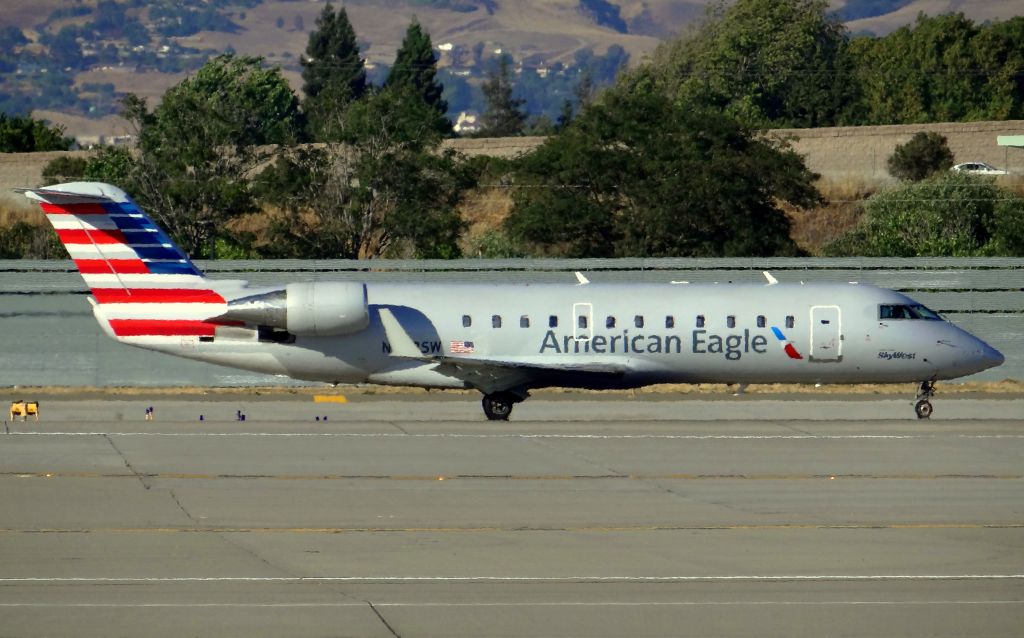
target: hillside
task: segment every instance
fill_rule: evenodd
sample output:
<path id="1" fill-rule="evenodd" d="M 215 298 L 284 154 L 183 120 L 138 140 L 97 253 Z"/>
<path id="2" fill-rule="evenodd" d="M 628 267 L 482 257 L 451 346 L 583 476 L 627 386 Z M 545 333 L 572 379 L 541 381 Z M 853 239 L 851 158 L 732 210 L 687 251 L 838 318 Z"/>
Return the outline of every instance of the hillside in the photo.
<path id="1" fill-rule="evenodd" d="M 71 46 L 56 70 L 46 62 L 31 62 L 16 75 L 0 64 L 0 94 L 53 95 L 50 101 L 22 98 L 21 104 L 35 110 L 37 115 L 65 125 L 76 137 L 123 134 L 124 126 L 108 116 L 116 110 L 116 95 L 131 91 L 156 102 L 165 90 L 197 67 L 209 55 L 231 49 L 243 54 L 259 55 L 282 67 L 295 88 L 301 85 L 298 60 L 325 2 L 286 0 L 117 0 L 122 12 L 99 41 L 80 41 L 74 45 L 74 28 L 99 19 L 101 0 L 5 0 L 0 29 L 14 27 L 28 39 L 22 50 L 41 57 L 59 44 Z M 623 49 L 633 65 L 652 51 L 661 40 L 679 34 L 703 16 L 709 0 L 420 0 L 351 0 L 344 2 L 370 67 L 389 65 L 411 18 L 416 17 L 430 33 L 435 45 L 444 45 L 440 63 L 450 74 L 446 84 L 461 83 L 464 94 L 479 80 L 488 59 L 498 51 L 510 53 L 525 71 L 543 72 L 555 65 L 571 66 L 587 49 L 601 56 L 614 44 Z M 1018 0 L 833 0 L 832 5 L 839 14 L 856 17 L 847 23 L 852 31 L 882 34 L 912 22 L 920 11 L 930 14 L 961 10 L 973 20 L 1006 19 L 1020 12 Z M 125 38 L 128 22 L 137 22 L 147 40 L 133 43 Z M 181 26 L 201 14 L 204 31 Z M 49 76 L 30 86 L 25 78 L 49 71 Z M 61 29 L 71 29 L 69 37 L 58 43 Z M 18 66 L 26 66 L 22 54 Z"/>

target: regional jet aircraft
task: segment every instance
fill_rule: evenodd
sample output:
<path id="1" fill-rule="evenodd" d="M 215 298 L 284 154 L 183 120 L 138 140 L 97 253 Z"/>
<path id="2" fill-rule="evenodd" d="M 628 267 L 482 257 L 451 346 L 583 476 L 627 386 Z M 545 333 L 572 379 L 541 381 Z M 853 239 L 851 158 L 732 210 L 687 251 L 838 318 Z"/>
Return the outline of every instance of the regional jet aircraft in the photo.
<path id="1" fill-rule="evenodd" d="M 92 309 L 104 332 L 120 342 L 173 355 L 270 374 L 334 384 L 357 383 L 480 390 L 487 418 L 504 421 L 532 389 L 553 386 L 600 389 L 632 388 L 661 383 L 921 383 L 914 410 L 920 419 L 931 416 L 935 381 L 969 375 L 1003 363 L 1001 353 L 903 294 L 869 285 L 845 284 L 781 285 L 768 274 L 768 285 L 591 284 L 581 275 L 576 285 L 434 284 L 318 282 L 262 287 L 207 278 L 154 222 L 121 190 L 108 184 L 79 182 L 21 191 L 40 204 L 92 292 Z"/>

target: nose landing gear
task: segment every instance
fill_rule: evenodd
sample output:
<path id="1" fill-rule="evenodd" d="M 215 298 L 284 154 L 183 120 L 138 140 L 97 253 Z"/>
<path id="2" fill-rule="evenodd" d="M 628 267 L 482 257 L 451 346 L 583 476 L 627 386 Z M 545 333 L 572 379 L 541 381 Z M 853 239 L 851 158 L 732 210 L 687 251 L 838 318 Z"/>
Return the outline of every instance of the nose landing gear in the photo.
<path id="1" fill-rule="evenodd" d="M 914 409 L 916 414 L 919 419 L 929 419 L 933 411 L 932 405 L 929 399 L 935 395 L 934 381 L 923 381 L 917 393 Z"/>

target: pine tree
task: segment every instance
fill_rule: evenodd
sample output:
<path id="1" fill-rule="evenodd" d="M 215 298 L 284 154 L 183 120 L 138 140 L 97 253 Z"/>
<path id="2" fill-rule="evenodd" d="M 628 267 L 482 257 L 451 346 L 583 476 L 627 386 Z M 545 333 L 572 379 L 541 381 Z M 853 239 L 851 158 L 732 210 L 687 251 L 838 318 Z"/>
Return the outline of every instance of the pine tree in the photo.
<path id="1" fill-rule="evenodd" d="M 303 89 L 306 96 L 305 108 L 314 136 L 322 139 L 332 137 L 332 124 L 351 102 L 357 100 L 366 92 L 367 86 L 364 60 L 359 57 L 359 50 L 355 33 L 343 6 L 336 13 L 331 5 L 327 4 L 316 21 L 316 28 L 310 34 L 302 65 Z"/>
<path id="2" fill-rule="evenodd" d="M 421 96 L 424 102 L 435 110 L 442 117 L 446 117 L 448 106 L 443 97 L 443 85 L 437 81 L 437 60 L 434 55 L 432 44 L 429 34 L 424 32 L 417 20 L 413 19 L 408 28 L 405 36 L 387 80 L 386 86 L 398 88 L 404 86 Z"/>
<path id="3" fill-rule="evenodd" d="M 511 58 L 507 55 L 502 55 L 496 67 L 492 68 L 482 87 L 486 106 L 483 116 L 482 136 L 496 137 L 517 136 L 523 133 L 526 115 L 521 109 L 526 101 L 522 99 L 513 97 Z"/>

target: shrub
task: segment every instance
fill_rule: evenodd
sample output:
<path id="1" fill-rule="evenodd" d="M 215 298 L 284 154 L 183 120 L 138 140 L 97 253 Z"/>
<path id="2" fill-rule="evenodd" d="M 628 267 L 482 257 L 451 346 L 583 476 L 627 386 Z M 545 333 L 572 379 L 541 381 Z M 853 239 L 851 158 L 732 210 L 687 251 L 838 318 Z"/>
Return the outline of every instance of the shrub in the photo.
<path id="1" fill-rule="evenodd" d="M 938 172 L 950 169 L 953 164 L 953 155 L 949 148 L 946 137 L 934 132 L 918 132 L 905 144 L 897 146 L 893 154 L 888 160 L 888 170 L 891 175 L 903 181 L 920 181 Z"/>
<path id="2" fill-rule="evenodd" d="M 42 171 L 42 176 L 45 185 L 50 185 L 65 182 L 78 181 L 85 173 L 88 163 L 85 158 L 64 156 L 53 159 L 45 165 Z"/>
<path id="3" fill-rule="evenodd" d="M 946 173 L 919 182 L 902 185 L 875 195 L 864 204 L 865 214 L 859 226 L 825 248 L 825 254 L 832 256 L 918 257 L 923 256 L 1018 256 L 1024 254 L 1024 199 L 998 187 L 993 179 L 959 173 Z"/>

